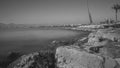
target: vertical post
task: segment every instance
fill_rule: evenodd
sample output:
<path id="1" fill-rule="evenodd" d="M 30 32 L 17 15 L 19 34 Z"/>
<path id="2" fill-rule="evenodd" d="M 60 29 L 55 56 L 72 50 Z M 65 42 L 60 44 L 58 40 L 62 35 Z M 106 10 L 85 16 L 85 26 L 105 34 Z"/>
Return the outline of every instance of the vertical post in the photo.
<path id="1" fill-rule="evenodd" d="M 88 0 L 87 1 L 87 5 L 89 18 L 90 24 L 92 24 L 93 23 L 91 14 L 89 8 L 88 4 Z"/>

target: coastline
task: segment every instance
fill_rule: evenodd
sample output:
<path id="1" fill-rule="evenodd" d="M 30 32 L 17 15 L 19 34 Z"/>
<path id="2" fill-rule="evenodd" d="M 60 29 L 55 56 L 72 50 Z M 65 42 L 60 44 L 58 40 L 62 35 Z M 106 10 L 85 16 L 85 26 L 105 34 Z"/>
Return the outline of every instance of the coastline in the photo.
<path id="1" fill-rule="evenodd" d="M 96 31 L 91 32 L 90 34 L 82 38 L 77 39 L 72 41 L 72 43 L 68 43 L 71 42 L 71 41 L 67 41 L 67 42 L 62 40 L 60 41 L 53 41 L 52 44 L 53 46 L 49 45 L 51 46 L 51 50 L 46 51 L 42 51 L 36 52 L 21 56 L 21 57 L 13 62 L 14 63 L 9 64 L 8 68 L 14 68 L 12 67 L 21 68 L 28 66 L 26 67 L 29 68 L 32 66 L 33 68 L 37 67 L 44 68 L 64 68 L 68 67 L 67 68 L 71 67 L 76 68 L 76 64 L 79 68 L 85 68 L 83 67 L 90 68 L 119 68 L 120 66 L 120 47 L 120 41 L 119 28 L 107 28 L 105 29 L 99 29 Z M 93 63 L 88 63 L 91 62 Z M 36 64 L 37 62 L 37 66 Z M 42 59 L 43 58 L 45 59 Z M 37 59 L 39 60 L 36 60 Z"/>
<path id="2" fill-rule="evenodd" d="M 43 51 L 41 50 L 43 53 L 45 51 L 49 52 L 50 51 L 52 50 L 55 51 L 56 48 L 59 47 L 59 45 L 70 45 L 74 43 L 79 39 L 88 35 L 90 32 L 89 31 L 78 31 L 79 30 L 75 31 L 75 30 L 70 30 L 70 31 L 80 32 L 80 34 L 76 36 L 73 36 L 73 37 L 68 39 L 67 38 L 65 39 L 65 38 L 62 38 L 61 39 L 59 38 L 60 39 L 50 40 L 51 41 L 51 43 L 49 43 L 49 45 L 47 47 L 50 47 L 48 49 L 50 49 L 50 50 L 45 50 Z M 3 59 L 2 59 L 3 61 L 0 64 L 0 66 L 3 65 L 4 68 L 6 68 L 6 65 L 9 65 L 12 62 L 19 58 L 20 56 L 24 55 L 24 53 L 19 53 L 19 52 L 12 52 L 8 55 L 7 56 L 3 56 Z M 56 40 L 56 41 L 58 41 L 59 43 L 55 43 L 55 44 L 60 44 L 55 46 L 55 47 L 54 44 L 52 43 L 52 41 L 55 41 Z M 13 54 L 14 58 L 13 59 L 12 58 L 8 58 L 8 57 L 12 56 Z M 12 59 L 11 61 L 10 59 Z M 6 59 L 4 60 L 4 59 Z M 7 59 L 6 58 L 7 58 Z"/>

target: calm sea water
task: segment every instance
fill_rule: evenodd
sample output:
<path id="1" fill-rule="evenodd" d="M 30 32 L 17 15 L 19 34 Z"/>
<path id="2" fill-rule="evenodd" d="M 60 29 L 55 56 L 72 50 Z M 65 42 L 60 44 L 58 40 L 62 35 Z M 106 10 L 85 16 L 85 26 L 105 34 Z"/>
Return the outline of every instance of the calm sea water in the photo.
<path id="1" fill-rule="evenodd" d="M 41 49 L 42 49 L 48 45 L 49 45 L 49 44 L 52 40 L 61 39 L 61 40 L 64 39 L 69 39 L 73 38 L 81 33 L 79 32 L 64 30 L 22 30 L 20 31 L 4 31 L 0 32 L 0 55 L 4 54 L 8 54 L 7 53 L 12 51 L 19 52 L 27 52 L 25 53 L 29 52 L 38 51 Z"/>

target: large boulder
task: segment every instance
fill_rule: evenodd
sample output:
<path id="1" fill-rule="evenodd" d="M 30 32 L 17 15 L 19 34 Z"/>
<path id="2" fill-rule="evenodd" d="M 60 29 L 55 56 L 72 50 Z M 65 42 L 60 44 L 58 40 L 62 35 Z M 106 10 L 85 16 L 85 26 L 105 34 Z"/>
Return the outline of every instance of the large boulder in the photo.
<path id="1" fill-rule="evenodd" d="M 120 29 L 99 29 L 98 31 L 91 33 L 88 37 L 88 44 L 87 42 L 88 45 L 97 46 L 103 46 L 109 43 L 114 42 L 120 42 Z"/>
<path id="2" fill-rule="evenodd" d="M 118 50 L 114 50 L 116 49 L 114 47 L 111 51 L 109 47 L 107 51 L 107 48 L 105 52 L 105 50 L 102 50 L 103 52 L 98 53 L 100 54 L 90 53 L 87 52 L 83 49 L 78 48 L 80 47 L 66 46 L 60 46 L 62 47 L 58 47 L 56 50 L 56 54 L 55 56 L 57 63 L 56 61 L 57 68 L 120 68 L 120 62 Z M 106 48 L 101 48 L 104 49 Z M 101 49 L 99 50 L 101 51 Z"/>
<path id="3" fill-rule="evenodd" d="M 119 41 L 120 39 L 120 29 L 101 29 L 103 30 L 99 30 L 97 33 L 102 35 L 103 38 L 111 39 L 113 41 Z"/>
<path id="4" fill-rule="evenodd" d="M 56 49 L 56 53 L 57 65 L 58 68 L 103 68 L 104 66 L 103 65 L 104 61 L 102 57 L 92 54 L 88 53 L 85 51 L 81 49 L 72 47 L 70 46 L 66 46 L 64 47 L 59 47 Z"/>

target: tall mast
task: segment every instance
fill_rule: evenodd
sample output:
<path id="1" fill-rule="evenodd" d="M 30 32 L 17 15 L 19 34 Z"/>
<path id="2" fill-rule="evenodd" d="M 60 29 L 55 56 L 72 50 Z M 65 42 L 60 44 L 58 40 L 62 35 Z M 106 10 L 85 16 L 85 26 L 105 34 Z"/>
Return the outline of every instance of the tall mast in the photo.
<path id="1" fill-rule="evenodd" d="M 87 5 L 89 18 L 90 24 L 92 24 L 93 23 L 91 14 L 89 9 L 88 0 L 87 1 Z"/>

